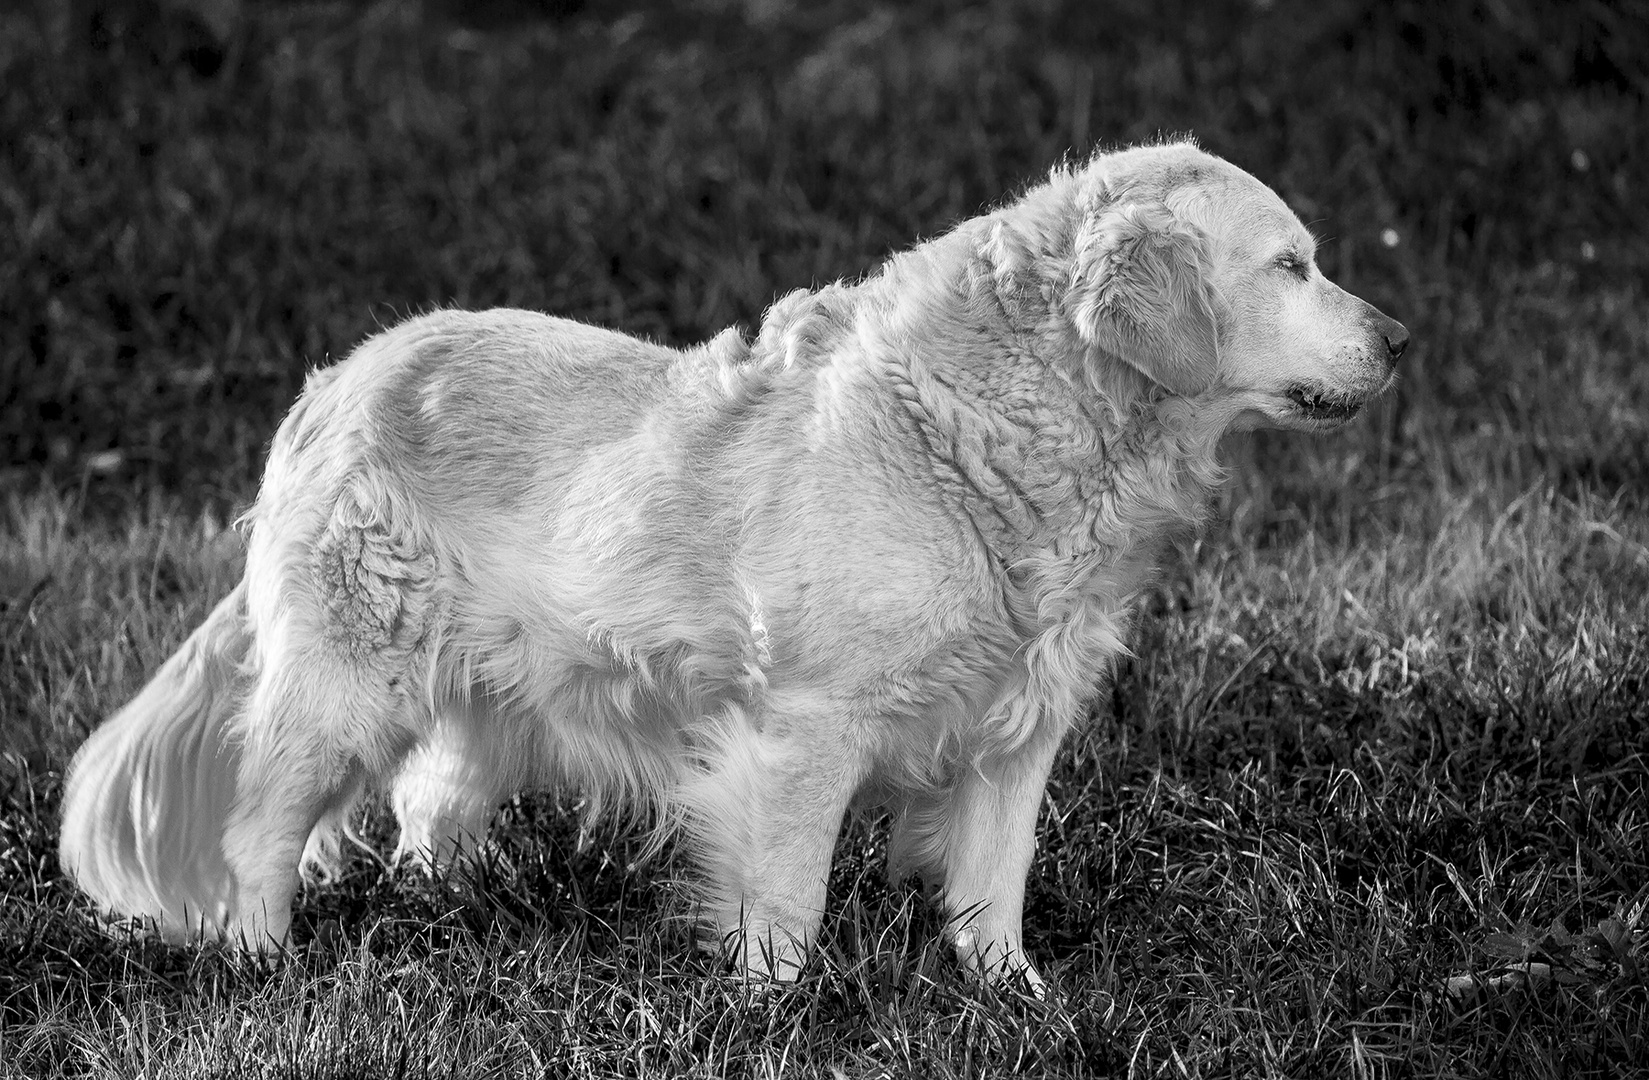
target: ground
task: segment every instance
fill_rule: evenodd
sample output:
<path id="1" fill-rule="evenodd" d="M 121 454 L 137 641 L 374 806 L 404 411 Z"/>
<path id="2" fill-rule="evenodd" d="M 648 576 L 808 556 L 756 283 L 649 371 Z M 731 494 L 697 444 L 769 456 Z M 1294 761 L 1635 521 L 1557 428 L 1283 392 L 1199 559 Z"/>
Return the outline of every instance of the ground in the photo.
<path id="1" fill-rule="evenodd" d="M 79 0 L 0 12 L 0 311 L 0 875 L 0 1075 L 591 1076 L 1624 1076 L 1649 1070 L 1649 239 L 1643 207 L 1649 175 L 1649 32 L 1620 5 L 1328 2 L 891 4 L 770 0 L 493 0 L 485 5 Z M 884 882 L 885 822 L 854 820 L 840 843 L 822 952 L 796 990 L 759 995 L 690 949 L 669 857 L 645 862 L 623 833 L 578 831 L 574 793 L 513 800 L 479 866 L 433 883 L 359 855 L 341 881 L 304 893 L 292 953 L 271 965 L 105 933 L 54 862 L 61 773 L 83 735 L 132 693 L 235 581 L 242 549 L 228 523 L 250 500 L 265 443 L 306 373 L 396 318 L 441 304 L 530 306 L 684 344 L 756 319 L 775 294 L 848 275 L 1033 183 L 1063 156 L 1185 131 L 1273 185 L 1321 235 L 1323 270 L 1407 324 L 1414 336 L 1396 392 L 1335 437 L 1243 436 L 1225 448 L 1234 476 L 1203 538 L 1179 550 L 1145 605 L 1136 654 L 1064 752 L 1050 788 L 1028 897 L 1027 944 L 1058 992 L 1043 1002 L 954 973 L 921 893 Z M 364 825 L 380 855 L 392 842 L 381 808 Z"/>

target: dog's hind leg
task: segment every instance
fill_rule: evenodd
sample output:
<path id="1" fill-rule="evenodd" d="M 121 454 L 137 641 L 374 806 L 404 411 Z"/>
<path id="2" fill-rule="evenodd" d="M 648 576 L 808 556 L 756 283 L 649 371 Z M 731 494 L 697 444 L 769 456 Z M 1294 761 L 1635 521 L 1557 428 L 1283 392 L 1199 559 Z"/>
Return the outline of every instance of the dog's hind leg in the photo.
<path id="1" fill-rule="evenodd" d="M 235 913 L 229 932 L 238 945 L 254 951 L 268 951 L 286 944 L 292 902 L 299 885 L 299 872 L 307 841 L 317 824 L 361 780 L 362 764 L 339 735 L 365 716 L 360 707 L 372 708 L 367 693 L 356 692 L 334 672 L 321 673 L 315 657 L 309 657 L 301 664 L 280 664 L 262 677 L 249 705 L 234 807 L 224 833 L 224 852 L 236 882 Z"/>
<path id="2" fill-rule="evenodd" d="M 392 805 L 401 830 L 394 858 L 396 862 L 411 857 L 429 869 L 451 864 L 463 853 L 476 851 L 484 839 L 499 803 L 514 790 L 523 753 L 510 753 L 503 731 L 498 730 L 503 721 L 477 702 L 443 707 L 430 733 L 405 759 L 393 783 Z"/>
<path id="3" fill-rule="evenodd" d="M 702 907 L 705 930 L 730 952 L 735 965 L 747 974 L 787 981 L 797 978 L 821 925 L 832 852 L 848 805 L 866 772 L 863 754 L 846 739 L 844 726 L 809 707 L 774 709 L 770 702 L 759 728 L 742 720 L 732 722 L 706 754 L 705 766 L 680 791 L 688 830 L 708 879 Z"/>
<path id="4" fill-rule="evenodd" d="M 258 679 L 247 703 L 235 800 L 224 836 L 224 853 L 236 882 L 235 916 L 230 931 L 245 947 L 262 951 L 285 944 L 306 843 L 321 818 L 338 809 L 361 783 L 387 775 L 429 723 L 427 697 L 432 561 L 356 487 L 344 491 L 313 545 L 293 543 L 295 537 L 254 533 L 247 567 L 260 650 Z"/>
<path id="5" fill-rule="evenodd" d="M 301 876 L 306 880 L 324 883 L 334 881 L 341 877 L 347 865 L 344 843 L 347 839 L 366 850 L 367 846 L 353 827 L 352 818 L 366 792 L 366 778 L 362 775 L 355 783 L 336 794 L 327 806 L 306 840 L 300 864 Z"/>

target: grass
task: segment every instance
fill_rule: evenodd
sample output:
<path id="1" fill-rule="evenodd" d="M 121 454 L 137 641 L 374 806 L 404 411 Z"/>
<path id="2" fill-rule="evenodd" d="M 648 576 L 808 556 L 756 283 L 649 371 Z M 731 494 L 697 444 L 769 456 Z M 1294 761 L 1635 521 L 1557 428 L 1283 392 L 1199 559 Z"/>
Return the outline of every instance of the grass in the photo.
<path id="1" fill-rule="evenodd" d="M 1 324 L 0 617 L 0 1075 L 583 1076 L 1618 1076 L 1649 1072 L 1649 248 L 1642 223 L 1645 32 L 1606 5 L 1267 5 L 646 4 L 591 0 L 503 26 L 463 27 L 431 6 L 249 3 L 231 34 L 207 48 L 174 8 L 88 2 L 71 19 L 0 13 L 0 207 L 16 246 L 0 263 Z M 1067 152 L 1184 130 L 1274 184 L 1325 237 L 1324 270 L 1412 328 L 1403 384 L 1374 413 L 1332 440 L 1263 435 L 1230 444 L 1234 476 L 1212 528 L 1168 567 L 1111 693 L 1066 749 L 1049 790 L 1025 918 L 1029 947 L 1059 990 L 1051 1003 L 974 985 L 953 971 L 921 895 L 882 878 L 883 822 L 854 820 L 839 846 L 822 953 L 796 990 L 758 996 L 694 952 L 669 880 L 683 869 L 673 856 L 639 866 L 623 835 L 580 836 L 563 794 L 509 803 L 486 860 L 441 882 L 390 873 L 363 852 L 341 882 L 305 893 L 292 953 L 270 966 L 103 932 L 54 864 L 60 773 L 83 734 L 127 698 L 235 580 L 241 554 L 227 521 L 250 498 L 263 445 L 306 370 L 399 315 L 440 303 L 531 305 L 682 343 L 757 317 L 774 293 L 847 274 L 1010 193 Z M 379 808 L 366 831 L 386 851 L 390 828 Z"/>

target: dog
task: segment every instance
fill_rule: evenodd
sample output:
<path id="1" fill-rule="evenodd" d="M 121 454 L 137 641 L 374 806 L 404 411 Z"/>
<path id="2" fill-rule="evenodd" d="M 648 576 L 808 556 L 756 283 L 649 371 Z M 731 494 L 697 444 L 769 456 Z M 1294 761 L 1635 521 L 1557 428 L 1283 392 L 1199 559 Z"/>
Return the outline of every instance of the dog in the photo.
<path id="1" fill-rule="evenodd" d="M 498 803 L 521 790 L 575 784 L 595 814 L 619 806 L 684 844 L 698 866 L 700 920 L 738 969 L 755 977 L 794 979 L 820 929 L 830 858 L 844 815 L 856 801 L 891 809 L 890 870 L 930 882 L 961 964 L 994 977 L 1015 973 L 1041 985 L 1022 945 L 1022 904 L 1044 785 L 1061 742 L 1126 650 L 1133 605 L 1173 538 L 1195 528 L 1223 475 L 1215 446 L 1226 431 L 1267 426 L 1321 432 L 1345 423 L 1392 382 L 1408 331 L 1319 273 L 1313 237 L 1266 185 L 1189 142 L 1131 148 L 1059 168 L 1016 200 L 894 257 L 866 280 L 789 293 L 771 305 L 752 341 L 732 329 L 685 351 L 525 310 L 434 311 L 369 338 L 339 364 L 314 372 L 275 437 L 249 524 L 245 577 L 131 703 L 89 737 L 66 776 L 60 863 L 105 910 L 150 920 L 169 938 L 224 937 L 256 951 L 283 947 L 302 870 L 335 865 L 351 805 L 369 787 L 388 783 L 401 831 L 398 852 L 441 865 L 484 835 Z"/>

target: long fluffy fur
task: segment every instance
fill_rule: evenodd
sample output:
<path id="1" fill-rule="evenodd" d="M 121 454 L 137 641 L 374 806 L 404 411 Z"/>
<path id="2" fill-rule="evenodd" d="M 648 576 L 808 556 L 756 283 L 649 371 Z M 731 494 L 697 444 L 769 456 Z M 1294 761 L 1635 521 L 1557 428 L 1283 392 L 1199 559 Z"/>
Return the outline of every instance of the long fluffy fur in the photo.
<path id="1" fill-rule="evenodd" d="M 442 861 L 483 836 L 498 800 L 521 788 L 575 782 L 593 806 L 626 806 L 687 837 L 703 868 L 704 919 L 747 970 L 793 975 L 817 929 L 833 840 L 851 800 L 874 797 L 895 809 L 894 866 L 935 880 L 964 962 L 1026 969 L 1018 923 L 1043 783 L 1062 737 L 1125 646 L 1132 602 L 1169 535 L 1194 525 L 1220 473 L 1214 445 L 1233 423 L 1308 425 L 1294 387 L 1364 398 L 1382 387 L 1391 367 L 1369 342 L 1396 325 L 1319 279 L 1297 287 L 1244 260 L 1268 243 L 1310 241 L 1274 195 L 1235 168 L 1183 145 L 1134 150 L 1061 171 L 1017 202 L 894 258 L 874 277 L 779 299 L 751 343 L 731 331 L 687 352 L 524 311 L 434 312 L 371 338 L 345 362 L 315 374 L 277 434 L 253 511 L 245 580 L 136 699 L 89 740 L 70 769 L 62 862 L 106 908 L 152 918 L 170 935 L 224 934 L 261 949 L 284 941 L 300 863 L 327 860 L 351 799 L 368 784 L 391 783 L 404 853 Z"/>
<path id="2" fill-rule="evenodd" d="M 77 756 L 64 793 L 65 812 L 60 837 L 60 859 L 87 892 L 116 910 L 149 914 L 173 937 L 224 926 L 234 903 L 233 882 L 221 848 L 221 831 L 232 801 L 239 755 L 232 729 L 248 684 L 243 668 L 252 649 L 243 584 L 232 591 L 135 699 L 91 735 Z"/>

